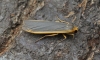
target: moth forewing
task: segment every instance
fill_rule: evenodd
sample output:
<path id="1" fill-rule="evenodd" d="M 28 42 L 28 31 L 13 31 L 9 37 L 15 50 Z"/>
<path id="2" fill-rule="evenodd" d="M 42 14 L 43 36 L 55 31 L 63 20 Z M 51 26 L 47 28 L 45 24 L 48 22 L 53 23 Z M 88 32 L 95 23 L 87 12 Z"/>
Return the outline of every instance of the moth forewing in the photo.
<path id="1" fill-rule="evenodd" d="M 75 33 L 73 32 L 78 30 L 78 28 L 73 26 L 72 24 L 68 24 L 60 22 L 44 21 L 45 20 L 25 20 L 23 24 L 22 29 L 27 32 L 37 34 L 46 34 L 59 33 L 57 34 L 62 33 L 70 34 L 68 33 Z"/>

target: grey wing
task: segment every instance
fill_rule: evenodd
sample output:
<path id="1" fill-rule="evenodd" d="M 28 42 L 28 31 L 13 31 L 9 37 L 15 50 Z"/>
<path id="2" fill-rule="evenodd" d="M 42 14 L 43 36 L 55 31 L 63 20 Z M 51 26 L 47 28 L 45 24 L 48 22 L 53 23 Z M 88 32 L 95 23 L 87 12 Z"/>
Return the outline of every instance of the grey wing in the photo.
<path id="1" fill-rule="evenodd" d="M 65 23 L 57 22 L 43 21 L 36 21 L 32 20 L 34 21 L 30 20 L 25 20 L 27 21 L 24 21 L 23 29 L 25 30 L 26 29 L 30 29 L 34 31 L 58 31 L 69 30 L 73 28 L 73 26 Z"/>

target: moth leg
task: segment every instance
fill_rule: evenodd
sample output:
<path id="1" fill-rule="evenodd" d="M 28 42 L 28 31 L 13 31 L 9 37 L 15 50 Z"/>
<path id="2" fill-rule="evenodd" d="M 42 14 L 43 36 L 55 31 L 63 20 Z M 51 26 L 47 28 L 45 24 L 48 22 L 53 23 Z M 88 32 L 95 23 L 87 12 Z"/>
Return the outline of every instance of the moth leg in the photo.
<path id="1" fill-rule="evenodd" d="M 65 34 L 62 34 L 64 38 L 59 41 L 54 47 L 55 49 L 56 46 L 67 38 Z"/>
<path id="2" fill-rule="evenodd" d="M 60 43 L 66 39 L 67 38 L 65 34 L 62 34 L 64 38 L 57 43 Z"/>
<path id="3" fill-rule="evenodd" d="M 74 34 L 67 34 L 73 36 L 74 39 Z"/>
<path id="4" fill-rule="evenodd" d="M 50 36 L 54 36 L 59 34 L 49 34 L 51 35 L 46 35 L 40 38 L 36 41 L 35 42 L 35 43 L 46 37 Z"/>
<path id="5" fill-rule="evenodd" d="M 69 24 L 69 23 L 63 20 L 61 20 L 57 15 L 57 19 L 59 19 L 55 22 L 61 22 Z"/>

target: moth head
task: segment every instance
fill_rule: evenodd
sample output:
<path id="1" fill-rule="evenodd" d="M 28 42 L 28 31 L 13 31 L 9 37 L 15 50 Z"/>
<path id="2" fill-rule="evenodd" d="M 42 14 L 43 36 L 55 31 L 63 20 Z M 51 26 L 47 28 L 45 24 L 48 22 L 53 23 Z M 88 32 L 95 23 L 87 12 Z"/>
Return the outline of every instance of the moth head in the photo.
<path id="1" fill-rule="evenodd" d="M 78 27 L 74 26 L 73 31 L 75 33 L 77 33 L 78 29 Z"/>

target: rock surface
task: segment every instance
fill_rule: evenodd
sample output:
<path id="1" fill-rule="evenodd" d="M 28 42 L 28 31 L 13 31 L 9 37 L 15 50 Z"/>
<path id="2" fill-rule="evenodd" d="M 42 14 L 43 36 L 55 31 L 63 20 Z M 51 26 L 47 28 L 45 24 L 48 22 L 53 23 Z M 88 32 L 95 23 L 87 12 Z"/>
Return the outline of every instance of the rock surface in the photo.
<path id="1" fill-rule="evenodd" d="M 100 1 L 98 0 L 0 0 L 0 36 L 1 34 L 0 41 L 0 47 L 3 47 L 1 48 L 0 49 L 0 55 L 3 51 L 4 52 L 0 57 L 0 60 L 99 60 L 100 58 L 100 54 L 99 56 L 100 50 L 100 22 L 99 24 L 100 16 Z M 44 35 L 37 35 L 29 33 L 26 32 L 21 29 L 22 21 L 25 20 L 31 19 L 40 20 L 45 20 L 54 21 L 58 20 L 57 17 L 57 16 L 62 20 L 66 21 L 75 25 L 79 28 L 78 32 L 75 34 L 74 38 L 71 36 L 67 36 L 67 39 L 59 43 L 60 40 L 64 38 L 62 37 L 64 36 L 60 35 L 49 37 L 47 37 L 35 43 L 34 42 Z M 11 49 L 7 47 L 9 46 L 13 46 Z M 11 42 L 8 44 L 9 40 Z M 4 51 L 5 49 L 8 51 Z M 84 4 L 84 5 L 82 4 L 83 2 Z M 10 43 L 14 42 L 13 43 L 13 44 Z M 4 42 L 5 41 L 7 42 Z"/>

